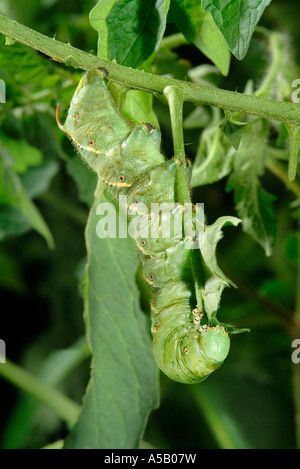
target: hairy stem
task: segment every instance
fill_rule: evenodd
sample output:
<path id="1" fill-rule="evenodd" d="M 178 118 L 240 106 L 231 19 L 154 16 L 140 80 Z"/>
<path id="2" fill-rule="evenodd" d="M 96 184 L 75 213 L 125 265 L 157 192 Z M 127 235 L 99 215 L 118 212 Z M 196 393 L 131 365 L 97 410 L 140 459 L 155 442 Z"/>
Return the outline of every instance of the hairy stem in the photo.
<path id="1" fill-rule="evenodd" d="M 282 40 L 282 34 L 272 33 L 268 35 L 271 54 L 271 63 L 267 73 L 260 87 L 255 94 L 259 97 L 268 97 L 275 82 L 283 66 L 285 58 L 283 41 Z"/>
<path id="2" fill-rule="evenodd" d="M 300 124 L 300 105 L 292 103 L 280 102 L 258 97 L 182 81 L 162 76 L 155 75 L 139 70 L 129 68 L 104 60 L 75 48 L 69 44 L 65 44 L 43 35 L 0 14 L 0 33 L 10 37 L 43 53 L 56 61 L 85 70 L 89 70 L 101 66 L 107 69 L 111 79 L 131 88 L 160 93 L 168 86 L 172 86 L 181 90 L 183 101 L 187 101 L 213 105 L 221 108 L 253 115 L 292 124 Z"/>
<path id="3" fill-rule="evenodd" d="M 180 160 L 180 164 L 177 168 L 176 175 L 176 191 L 177 201 L 182 204 L 191 204 L 191 199 L 187 173 L 182 122 L 183 120 L 183 105 L 182 90 L 169 86 L 165 88 L 164 93 L 168 101 L 170 113 L 173 143 L 174 149 L 174 155 Z M 197 306 L 198 307 L 203 308 L 203 300 L 201 290 L 204 283 L 204 271 L 202 259 L 198 249 L 192 252 L 191 260 Z M 194 220 L 197 213 L 193 213 Z"/>
<path id="4" fill-rule="evenodd" d="M 202 295 L 202 289 L 205 281 L 204 278 L 204 270 L 202 257 L 199 250 L 197 249 L 198 250 L 193 250 L 191 256 L 191 264 L 194 283 L 195 293 L 197 302 L 196 307 L 202 309 L 204 305 L 204 303 Z"/>
<path id="5" fill-rule="evenodd" d="M 298 160 L 299 147 L 300 133 L 300 127 L 298 126 L 294 126 L 288 125 L 285 127 L 287 127 L 289 134 L 289 140 L 290 154 L 288 170 L 288 177 L 291 182 L 295 179 L 296 175 Z"/>
<path id="6" fill-rule="evenodd" d="M 300 198 L 300 185 L 295 181 L 291 181 L 288 177 L 286 173 L 286 167 L 276 159 L 270 156 L 269 155 L 266 159 L 266 167 L 279 179 L 285 184 L 286 188 L 292 192 L 297 198 Z"/>
<path id="7" fill-rule="evenodd" d="M 184 140 L 182 124 L 183 118 L 183 105 L 182 90 L 169 86 L 165 88 L 164 93 L 168 101 L 171 121 L 172 135 L 174 150 L 174 156 L 180 160 L 180 164 L 177 168 L 176 175 L 176 189 L 178 202 L 182 204 L 191 202 L 186 167 L 186 159 L 184 145 Z"/>
<path id="8" fill-rule="evenodd" d="M 182 33 L 176 33 L 163 38 L 161 42 L 161 48 L 169 49 L 173 49 L 178 47 L 184 45 L 188 44 L 188 42 Z"/>

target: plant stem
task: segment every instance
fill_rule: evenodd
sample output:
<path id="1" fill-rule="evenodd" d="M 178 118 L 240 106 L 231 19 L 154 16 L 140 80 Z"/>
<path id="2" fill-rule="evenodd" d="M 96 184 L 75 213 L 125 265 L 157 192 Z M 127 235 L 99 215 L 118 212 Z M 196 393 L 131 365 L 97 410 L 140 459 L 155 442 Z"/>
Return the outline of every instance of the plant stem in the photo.
<path id="1" fill-rule="evenodd" d="M 300 199 L 300 186 L 296 181 L 292 181 L 287 177 L 285 166 L 274 158 L 270 156 L 268 156 L 266 160 L 266 167 L 279 179 L 285 184 L 286 188 L 293 192 L 296 197 Z"/>
<path id="2" fill-rule="evenodd" d="M 176 195 L 177 201 L 181 204 L 191 204 L 191 199 L 189 185 L 187 176 L 186 159 L 184 144 L 184 139 L 182 123 L 183 119 L 183 104 L 182 91 L 175 87 L 169 86 L 165 88 L 164 93 L 168 101 L 170 113 L 174 153 L 175 157 L 179 159 L 181 164 L 177 167 L 175 183 L 176 185 Z M 194 282 L 197 305 L 197 307 L 203 308 L 203 300 L 201 290 L 204 283 L 204 272 L 202 258 L 198 249 L 191 252 L 191 265 Z M 192 214 L 194 221 L 197 214 Z"/>
<path id="3" fill-rule="evenodd" d="M 80 208 L 76 206 L 72 203 L 67 200 L 63 199 L 53 192 L 48 192 L 39 196 L 39 200 L 52 207 L 64 214 L 68 218 L 81 226 L 85 226 L 87 220 L 88 214 L 85 210 Z"/>
<path id="4" fill-rule="evenodd" d="M 161 42 L 161 48 L 168 49 L 174 49 L 180 46 L 188 44 L 188 42 L 182 33 L 177 33 L 175 34 L 174 34 L 164 37 Z"/>
<path id="5" fill-rule="evenodd" d="M 64 441 L 65 440 L 58 440 L 43 447 L 40 449 L 63 449 Z"/>
<path id="6" fill-rule="evenodd" d="M 285 58 L 283 43 L 282 34 L 275 33 L 271 33 L 268 35 L 271 54 L 271 63 L 267 73 L 260 87 L 255 94 L 259 97 L 266 97 L 266 98 L 270 95 L 271 89 L 275 82 L 283 66 Z"/>
<path id="7" fill-rule="evenodd" d="M 221 449 L 249 449 L 249 446 L 247 442 L 241 434 L 240 430 L 226 409 L 220 405 L 220 399 L 214 390 L 208 386 L 208 388 L 199 386 L 190 386 L 189 389 L 190 394 L 196 405 L 202 413 L 210 429 Z"/>
<path id="8" fill-rule="evenodd" d="M 196 249 L 192 251 L 191 256 L 191 262 L 192 272 L 194 283 L 195 292 L 197 304 L 196 307 L 201 309 L 202 310 L 204 302 L 203 301 L 202 291 L 204 283 L 204 271 L 202 257 L 199 250 L 197 249 Z"/>
<path id="9" fill-rule="evenodd" d="M 72 427 L 75 423 L 78 417 L 80 410 L 80 406 L 69 398 L 57 390 L 46 385 L 32 375 L 27 371 L 7 359 L 5 363 L 0 364 L 0 375 L 33 397 L 46 406 L 51 409 Z"/>
<path id="10" fill-rule="evenodd" d="M 284 47 L 284 40 L 282 34 L 275 33 L 271 33 L 268 35 L 272 60 L 268 72 L 265 77 L 260 88 L 255 94 L 259 97 L 269 97 L 271 94 L 272 88 L 277 79 L 280 72 L 285 65 L 286 57 L 287 52 Z M 289 133 L 290 145 L 290 154 L 288 170 L 288 178 L 291 182 L 295 179 L 296 175 L 298 159 L 300 132 L 300 127 L 298 126 L 286 125 Z"/>
<path id="11" fill-rule="evenodd" d="M 277 320 L 284 326 L 291 336 L 294 336 L 295 332 L 295 326 L 294 321 L 291 315 L 291 311 L 283 305 L 280 304 L 267 297 L 262 295 L 250 285 L 246 283 L 238 278 L 235 278 L 231 273 L 231 279 L 237 286 L 242 295 L 244 295 L 246 298 L 253 299 L 259 304 Z"/>
<path id="12" fill-rule="evenodd" d="M 182 92 L 180 89 L 170 86 L 169 86 L 164 89 L 164 94 L 168 101 L 171 121 L 172 135 L 174 150 L 174 156 L 180 160 L 180 164 L 177 168 L 176 175 L 176 184 L 177 200 L 180 204 L 191 203 L 190 193 L 187 176 L 186 162 L 186 158 L 184 146 L 184 140 L 182 123 L 183 119 L 183 103 Z"/>
<path id="13" fill-rule="evenodd" d="M 298 160 L 299 147 L 300 133 L 300 126 L 295 127 L 297 126 L 286 125 L 287 128 L 289 133 L 289 141 L 290 155 L 288 169 L 288 178 L 291 182 L 295 179 L 296 175 Z"/>
<path id="14" fill-rule="evenodd" d="M 168 86 L 172 86 L 181 90 L 183 101 L 187 101 L 213 105 L 221 108 L 253 115 L 292 124 L 300 124 L 300 105 L 292 103 L 280 102 L 258 97 L 182 81 L 162 76 L 155 75 L 139 70 L 129 68 L 104 60 L 75 48 L 69 44 L 65 44 L 43 35 L 1 15 L 0 16 L 0 32 L 49 56 L 54 60 L 84 70 L 94 69 L 100 66 L 105 67 L 108 71 L 111 79 L 131 88 L 160 93 Z"/>

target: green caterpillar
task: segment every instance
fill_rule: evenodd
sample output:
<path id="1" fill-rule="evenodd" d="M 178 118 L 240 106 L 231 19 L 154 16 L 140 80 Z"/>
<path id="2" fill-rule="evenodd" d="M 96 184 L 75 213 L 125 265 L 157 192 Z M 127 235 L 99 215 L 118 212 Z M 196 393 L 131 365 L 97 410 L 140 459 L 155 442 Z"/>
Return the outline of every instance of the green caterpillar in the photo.
<path id="1" fill-rule="evenodd" d="M 179 163 L 176 158 L 166 161 L 160 150 L 161 137 L 160 131 L 149 124 L 143 123 L 136 126 L 124 118 L 117 109 L 105 81 L 107 71 L 99 69 L 87 72 L 80 82 L 72 99 L 65 124 L 61 124 L 57 113 L 58 126 L 71 138 L 82 158 L 106 185 L 113 198 L 118 201 L 120 195 L 126 195 L 128 206 L 136 208 L 135 215 L 141 216 L 144 210 L 139 207 L 149 208 L 152 203 L 176 204 L 175 185 L 175 173 Z M 161 234 L 154 238 L 142 238 L 140 234 L 136 234 L 135 241 L 139 251 L 143 275 L 150 287 L 152 294 L 151 310 L 152 318 L 153 352 L 159 368 L 170 378 L 181 383 L 198 383 L 205 379 L 223 363 L 229 351 L 230 341 L 226 328 L 216 321 L 212 321 L 212 315 L 196 304 L 192 270 L 192 258 L 195 249 L 189 249 L 192 241 L 191 236 L 184 236 L 179 240 L 173 231 L 168 238 L 164 238 Z M 215 266 L 215 272 L 219 275 L 220 291 L 228 283 Z M 174 218 L 177 212 L 183 208 L 175 204 L 170 216 Z M 220 222 L 221 227 L 228 221 L 234 224 L 239 222 L 232 217 Z M 208 305 L 211 298 L 208 291 L 206 299 Z"/>

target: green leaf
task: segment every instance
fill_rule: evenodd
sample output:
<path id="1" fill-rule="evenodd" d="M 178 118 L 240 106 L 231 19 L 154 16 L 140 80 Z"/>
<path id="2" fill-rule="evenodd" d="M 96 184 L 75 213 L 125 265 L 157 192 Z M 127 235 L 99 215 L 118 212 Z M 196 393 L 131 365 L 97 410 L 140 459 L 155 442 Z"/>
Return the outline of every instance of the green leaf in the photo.
<path id="1" fill-rule="evenodd" d="M 97 181 L 97 177 L 95 173 L 91 172 L 89 168 L 83 164 L 81 159 L 78 155 L 74 155 L 74 157 L 70 158 L 67 163 L 67 170 L 69 174 L 73 177 L 78 187 L 79 199 L 90 207 L 91 207 L 93 202 Z"/>
<path id="2" fill-rule="evenodd" d="M 47 243 L 49 248 L 52 249 L 54 248 L 54 241 L 51 233 L 45 221 L 36 206 L 28 196 L 24 188 L 21 188 L 20 192 L 19 192 L 17 197 L 18 203 L 18 207 L 23 215 L 27 218 L 31 225 L 39 234 L 43 236 Z"/>
<path id="3" fill-rule="evenodd" d="M 125 105 L 121 113 L 129 120 L 134 122 L 138 124 L 141 122 L 148 122 L 157 127 L 159 127 L 159 123 L 155 113 L 153 110 L 153 94 L 139 90 L 129 90 L 126 94 L 126 98 Z M 154 58 L 154 53 L 150 58 L 143 66 L 143 70 L 147 72 L 152 73 L 151 63 Z"/>
<path id="4" fill-rule="evenodd" d="M 298 220 L 300 220 L 300 198 L 297 198 L 297 199 L 293 201 L 290 205 L 290 206 L 293 211 L 292 212 L 292 217 Z"/>
<path id="5" fill-rule="evenodd" d="M 184 119 L 183 124 L 183 128 L 186 129 L 191 129 L 204 128 L 208 126 L 211 122 L 211 114 L 207 108 L 203 106 L 198 106 Z"/>
<path id="6" fill-rule="evenodd" d="M 223 133 L 218 126 L 209 127 L 203 131 L 200 143 L 193 168 L 191 183 L 192 188 L 216 182 L 229 174 L 233 166 L 233 163 L 235 151 Z"/>
<path id="7" fill-rule="evenodd" d="M 237 419 L 233 418 L 232 414 L 225 405 L 221 389 L 224 384 L 224 376 L 221 376 L 221 379 L 217 385 L 208 380 L 200 386 L 189 386 L 188 390 L 195 404 L 195 411 L 199 408 L 203 414 L 212 433 L 217 441 L 220 448 L 227 449 L 251 449 L 249 442 L 241 430 Z"/>
<path id="8" fill-rule="evenodd" d="M 230 284 L 234 286 L 234 283 L 228 279 L 218 266 L 216 256 L 216 250 L 217 244 L 223 236 L 222 229 L 224 225 L 231 224 L 236 226 L 242 221 L 235 217 L 225 216 L 217 219 L 215 223 L 209 226 L 204 226 L 202 231 L 198 234 L 199 245 L 204 263 L 207 279 L 201 291 L 205 307 L 205 311 L 209 319 L 211 318 L 212 314 L 218 310 L 223 289 Z"/>
<path id="9" fill-rule="evenodd" d="M 14 205 L 15 201 L 16 183 L 13 177 L 13 173 L 10 168 L 13 164 L 13 160 L 10 154 L 6 148 L 0 143 L 0 205 Z"/>
<path id="10" fill-rule="evenodd" d="M 222 74 L 226 76 L 228 74 L 230 63 L 230 51 L 222 35 L 215 24 L 210 13 L 203 12 L 199 0 L 172 0 L 168 21 L 173 22 L 186 38 L 190 42 L 191 42 L 218 67 Z"/>
<path id="11" fill-rule="evenodd" d="M 99 182 L 97 189 L 86 232 L 88 259 L 83 285 L 85 308 L 85 317 L 89 344 L 93 354 L 91 376 L 81 415 L 75 427 L 66 440 L 65 448 L 127 448 L 131 449 L 137 447 L 143 434 L 149 413 L 158 404 L 158 370 L 154 361 L 146 317 L 139 307 L 139 294 L 135 281 L 137 262 L 136 248 L 130 238 L 101 239 L 97 238 L 96 229 L 99 219 L 97 208 L 101 202 L 112 202 L 102 194 L 101 184 Z"/>
<path id="12" fill-rule="evenodd" d="M 113 7 L 106 19 L 108 27 L 109 59 L 114 60 L 119 64 L 136 68 L 145 62 L 150 57 L 153 52 L 157 51 L 164 33 L 166 25 L 166 16 L 163 0 L 150 0 L 146 2 L 142 0 L 118 0 Z"/>
<path id="13" fill-rule="evenodd" d="M 4 205 L 0 205 L 0 240 L 2 240 L 9 237 L 22 235 L 29 231 L 30 231 L 31 227 L 30 223 L 20 211 L 16 208 L 12 206 Z"/>
<path id="14" fill-rule="evenodd" d="M 153 110 L 153 94 L 138 90 L 129 90 L 126 95 L 126 99 L 124 108 L 122 113 L 127 119 L 132 121 L 136 123 L 144 122 L 148 122 L 157 127 L 159 127 L 159 123 L 157 119 L 156 115 Z M 146 63 L 144 68 L 143 66 L 144 71 L 151 73 L 152 71 L 150 63 Z"/>
<path id="15" fill-rule="evenodd" d="M 108 26 L 106 22 L 106 19 L 117 0 L 99 0 L 95 7 L 91 11 L 89 16 L 91 25 L 98 33 L 98 49 L 97 56 L 105 59 L 109 59 L 108 38 Z"/>
<path id="16" fill-rule="evenodd" d="M 237 151 L 241 140 L 244 127 L 247 123 L 235 121 L 229 114 L 219 126 L 234 148 Z"/>
<path id="17" fill-rule="evenodd" d="M 271 255 L 276 233 L 276 221 L 272 203 L 276 198 L 264 190 L 261 185 L 259 178 L 264 172 L 264 163 L 266 151 L 266 141 L 268 133 L 268 123 L 262 119 L 256 119 L 246 125 L 240 145 L 235 157 L 234 170 L 228 181 L 227 190 L 230 191 L 234 190 L 234 197 L 238 214 L 243 221 L 243 230 L 252 236 L 264 249 L 267 256 Z"/>
<path id="18" fill-rule="evenodd" d="M 3 448 L 19 449 L 29 447 L 33 444 L 40 444 L 45 441 L 45 428 L 44 421 L 46 417 L 51 423 L 52 431 L 57 431 L 61 422 L 53 413 L 34 398 L 28 394 L 23 393 L 18 399 L 13 410 L 10 415 L 3 433 Z M 63 381 L 63 389 L 65 393 L 71 385 L 67 381 L 68 375 L 85 360 L 89 358 L 90 353 L 87 345 L 85 337 L 81 337 L 78 341 L 68 348 L 55 350 L 46 357 L 41 364 L 36 376 L 41 382 L 50 387 L 59 387 Z M 48 438 L 49 432 L 49 426 L 47 430 L 46 438 Z M 19 427 L 18 433 L 14 430 Z M 37 355 L 36 349 L 34 355 Z M 34 440 L 31 439 L 34 434 Z"/>
<path id="19" fill-rule="evenodd" d="M 153 61 L 152 72 L 158 75 L 166 75 L 181 80 L 186 80 L 190 70 L 191 64 L 187 61 L 179 57 L 179 55 L 170 50 L 165 48 L 162 43 L 162 47 L 155 55 L 155 60 Z"/>
<path id="20" fill-rule="evenodd" d="M 136 123 L 144 122 L 148 122 L 155 126 L 159 126 L 157 118 L 152 108 L 153 96 L 152 94 L 143 92 L 138 90 L 131 90 L 127 93 L 125 106 L 123 111 L 123 115 L 128 119 L 133 121 Z"/>
<path id="21" fill-rule="evenodd" d="M 188 76 L 193 82 L 201 84 L 205 86 L 217 86 L 221 83 L 220 71 L 216 66 L 209 64 L 204 63 L 204 64 L 199 65 L 192 68 L 188 71 Z"/>
<path id="22" fill-rule="evenodd" d="M 30 168 L 21 178 L 22 183 L 27 193 L 30 198 L 34 198 L 42 194 L 48 190 L 50 186 L 53 177 L 58 173 L 59 167 L 57 161 L 46 159 L 42 164 L 37 167 Z"/>
<path id="23" fill-rule="evenodd" d="M 60 77 L 68 76 L 65 74 L 61 74 L 61 69 L 55 66 L 53 62 L 46 60 L 43 56 L 32 49 L 19 43 L 16 43 L 9 47 L 4 45 L 4 36 L 0 36 L 0 76 L 6 82 L 11 99 L 8 100 L 6 108 L 12 104 L 12 98 L 14 103 L 19 103 L 22 107 L 26 105 L 31 108 L 39 101 L 41 105 L 45 107 L 47 102 L 51 101 L 51 98 L 57 98 L 57 89 L 56 85 L 60 82 Z M 53 109 L 53 102 L 51 102 L 51 109 Z"/>
<path id="24" fill-rule="evenodd" d="M 0 250 L 0 285 L 2 289 L 6 289 L 14 291 L 20 293 L 25 293 L 25 285 L 20 271 L 20 267 L 18 264 L 18 259 L 17 259 L 4 250 Z M 1 215 L 1 209 L 0 211 L 0 217 Z"/>
<path id="25" fill-rule="evenodd" d="M 225 39 L 231 51 L 239 60 L 243 59 L 247 52 L 253 32 L 265 9 L 271 2 L 271 0 L 202 0 L 202 8 L 206 11 L 211 13 L 215 22 Z"/>
<path id="26" fill-rule="evenodd" d="M 0 204 L 5 205 L 9 205 L 18 208 L 34 229 L 44 237 L 50 249 L 54 247 L 54 242 L 50 231 L 48 227 L 37 208 L 28 195 L 18 175 L 12 169 L 13 160 L 8 152 L 8 150 L 0 144 Z"/>
<path id="27" fill-rule="evenodd" d="M 42 162 L 43 156 L 41 151 L 37 148 L 31 145 L 25 140 L 13 140 L 3 134 L 0 134 L 0 141 L 8 150 L 13 158 L 14 163 L 12 167 L 17 173 L 25 173 L 30 166 L 38 166 Z"/>
<path id="28" fill-rule="evenodd" d="M 158 125 L 157 119 L 152 109 L 153 96 L 151 93 L 147 93 L 137 90 L 129 90 L 126 94 L 125 106 L 122 110 L 122 114 L 128 119 L 138 123 L 143 121 L 148 122 L 156 126 Z M 109 24 L 106 20 L 117 0 L 100 0 L 90 12 L 90 23 L 98 32 L 99 37 L 98 44 L 98 56 L 105 59 L 108 59 L 110 55 L 109 51 L 108 36 L 110 28 L 109 29 Z M 122 90 L 111 88 L 112 95 L 116 98 L 122 94 Z M 74 159 L 69 165 L 70 172 L 72 172 L 72 166 L 78 166 Z M 168 5 L 169 1 L 164 1 L 164 12 L 167 13 Z M 146 71 L 151 72 L 150 64 L 146 64 Z M 77 182 L 80 189 L 81 185 L 80 178 L 79 177 Z M 86 192 L 82 187 L 79 192 L 85 197 L 82 191 Z M 76 180 L 76 167 L 74 174 Z M 87 194 L 88 199 L 90 199 L 90 194 Z M 115 28 L 114 22 L 111 27 Z"/>

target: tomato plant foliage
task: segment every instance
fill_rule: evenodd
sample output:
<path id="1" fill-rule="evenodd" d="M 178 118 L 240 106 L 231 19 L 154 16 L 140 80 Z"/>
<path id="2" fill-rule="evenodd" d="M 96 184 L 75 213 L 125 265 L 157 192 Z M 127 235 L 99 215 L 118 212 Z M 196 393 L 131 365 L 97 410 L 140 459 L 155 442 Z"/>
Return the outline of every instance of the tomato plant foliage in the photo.
<path id="1" fill-rule="evenodd" d="M 291 338 L 297 335 L 297 273 L 299 269 L 298 233 L 300 182 L 288 169 L 290 150 L 296 167 L 300 121 L 287 119 L 285 109 L 298 111 L 298 103 L 292 103 L 292 82 L 299 77 L 299 51 L 290 44 L 298 44 L 297 2 L 212 0 L 102 0 L 83 3 L 41 2 L 30 9 L 7 0 L 0 3 L 0 78 L 6 85 L 6 102 L 0 104 L 0 287 L 10 306 L 5 308 L 1 339 L 6 341 L 8 358 L 19 364 L 20 375 L 11 363 L 2 364 L 4 393 L 8 404 L 3 407 L 2 448 L 38 448 L 58 439 L 58 447 L 78 448 L 126 449 L 153 446 L 160 448 L 249 448 L 296 447 L 300 431 L 294 424 L 294 408 L 299 407 L 298 370 L 291 360 Z M 193 267 L 193 296 L 201 299 L 211 326 L 226 327 L 231 333 L 250 328 L 250 334 L 231 334 L 231 351 L 222 368 L 200 385 L 176 384 L 160 373 L 153 357 L 150 319 L 152 303 L 132 238 L 98 238 L 99 204 L 113 203 L 119 220 L 118 208 L 97 177 L 80 159 L 75 148 L 55 124 L 55 105 L 59 102 L 61 119 L 64 123 L 70 102 L 85 67 L 71 50 L 62 64 L 56 60 L 55 51 L 59 40 L 107 61 L 107 68 L 122 65 L 140 80 L 137 87 L 127 83 L 125 73 L 105 78 L 119 112 L 134 126 L 141 122 L 159 128 L 162 136 L 162 152 L 167 160 L 178 157 L 180 131 L 184 132 L 184 155 L 187 159 L 186 181 L 193 204 L 204 203 L 206 222 L 200 242 L 201 255 Z M 33 37 L 36 30 L 54 38 L 52 60 L 17 41 L 6 27 L 2 14 L 31 27 Z M 183 90 L 190 85 L 211 94 L 184 103 L 183 116 L 178 119 L 178 108 L 162 88 L 158 93 L 156 77 L 179 80 Z M 58 391 L 69 397 L 69 413 L 60 413 L 55 401 Z M 46 397 L 29 386 L 33 374 L 49 391 Z M 180 199 L 182 181 L 176 172 L 175 192 Z M 21 394 L 12 396 L 9 381 L 21 389 Z M 287 17 L 291 38 L 281 33 Z M 282 115 L 274 111 L 273 103 L 282 103 Z M 40 51 L 38 38 L 29 44 Z M 235 94 L 244 107 L 234 106 Z M 224 97 L 221 105 L 215 96 Z M 275 119 L 267 119 L 269 110 Z"/>

